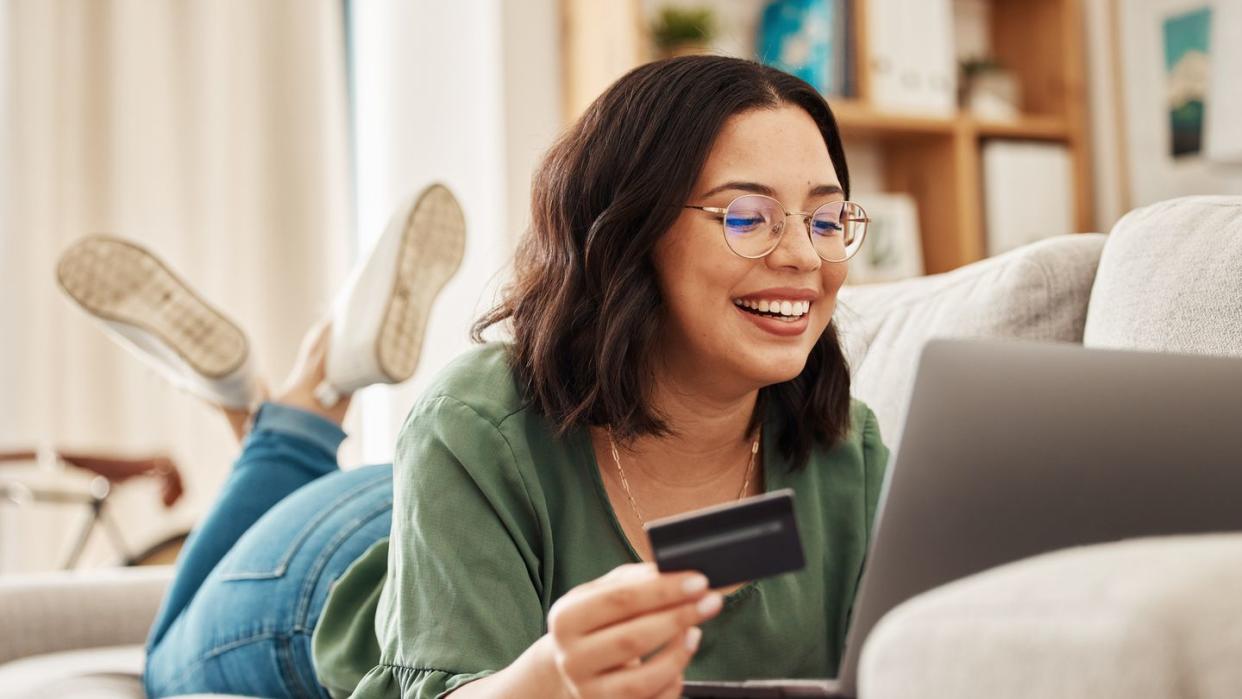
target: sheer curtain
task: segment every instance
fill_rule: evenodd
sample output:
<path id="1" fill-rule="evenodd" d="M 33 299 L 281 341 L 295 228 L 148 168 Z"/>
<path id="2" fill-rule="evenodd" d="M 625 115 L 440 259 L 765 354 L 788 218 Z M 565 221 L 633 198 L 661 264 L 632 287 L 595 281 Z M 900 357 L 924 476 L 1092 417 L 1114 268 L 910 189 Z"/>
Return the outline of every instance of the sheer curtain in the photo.
<path id="1" fill-rule="evenodd" d="M 370 463 L 392 460 L 397 434 L 411 406 L 440 369 L 471 345 L 467 332 L 474 319 L 490 306 L 507 275 L 515 243 L 529 222 L 531 173 L 561 128 L 561 10 L 558 0 L 352 0 L 348 3 L 353 91 L 353 124 L 359 246 L 364 250 L 376 238 L 395 203 L 432 181 L 445 182 L 462 202 L 468 228 L 466 252 L 461 268 L 440 294 L 429 321 L 418 369 L 411 381 L 397 388 L 378 387 L 364 391 L 356 402 L 354 434 L 360 438 L 347 443 L 347 457 Z"/>
<path id="2" fill-rule="evenodd" d="M 134 239 L 154 250 L 249 332 L 258 364 L 273 383 L 284 377 L 305 328 L 328 307 L 331 294 L 347 267 L 351 217 L 343 18 L 340 0 L 183 0 L 5 0 L 0 5 L 0 297 L 0 449 L 38 445 L 126 454 L 154 450 L 170 453 L 182 466 L 187 496 L 170 512 L 159 506 L 154 484 L 123 487 L 114 509 L 129 547 L 135 550 L 195 521 L 215 493 L 237 451 L 223 421 L 188 395 L 176 392 L 105 338 L 59 291 L 54 281 L 54 260 L 69 243 L 88 232 L 109 232 Z M 85 511 L 0 508 L 0 571 L 51 567 L 61 560 Z M 112 552 L 97 540 L 88 551 L 102 561 Z"/>

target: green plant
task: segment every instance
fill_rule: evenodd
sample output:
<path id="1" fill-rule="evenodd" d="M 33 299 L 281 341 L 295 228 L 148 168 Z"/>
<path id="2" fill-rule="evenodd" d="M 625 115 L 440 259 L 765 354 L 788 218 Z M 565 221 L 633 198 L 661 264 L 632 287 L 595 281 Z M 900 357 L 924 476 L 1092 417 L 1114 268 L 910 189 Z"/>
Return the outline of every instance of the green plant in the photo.
<path id="1" fill-rule="evenodd" d="M 975 77 L 991 72 L 1003 71 L 1003 67 L 993 58 L 987 57 L 973 57 L 961 61 L 960 65 L 963 76 L 968 80 Z"/>
<path id="2" fill-rule="evenodd" d="M 705 43 L 711 41 L 716 32 L 714 12 L 709 8 L 683 8 L 667 6 L 660 10 L 657 20 L 652 24 L 652 37 L 657 46 L 665 50 L 681 44 L 699 42 Z"/>

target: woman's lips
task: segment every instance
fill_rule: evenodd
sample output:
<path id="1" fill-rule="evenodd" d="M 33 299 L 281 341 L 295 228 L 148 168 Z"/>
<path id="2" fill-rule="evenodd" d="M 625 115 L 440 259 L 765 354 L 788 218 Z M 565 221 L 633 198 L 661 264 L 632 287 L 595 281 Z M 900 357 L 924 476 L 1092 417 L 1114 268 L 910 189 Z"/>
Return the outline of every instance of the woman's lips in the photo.
<path id="1" fill-rule="evenodd" d="M 796 336 L 802 334 L 809 325 L 809 313 L 804 314 L 795 320 L 788 321 L 757 315 L 734 305 L 734 310 L 761 329 L 773 335 L 784 337 Z"/>

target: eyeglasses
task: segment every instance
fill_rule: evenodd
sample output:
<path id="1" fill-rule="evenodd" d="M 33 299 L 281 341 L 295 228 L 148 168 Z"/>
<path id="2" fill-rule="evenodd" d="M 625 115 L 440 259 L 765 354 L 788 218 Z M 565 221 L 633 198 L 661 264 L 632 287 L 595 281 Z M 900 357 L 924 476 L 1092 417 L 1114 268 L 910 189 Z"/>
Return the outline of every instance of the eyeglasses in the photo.
<path id="1" fill-rule="evenodd" d="M 818 256 L 826 262 L 844 262 L 853 256 L 862 245 L 869 219 L 861 206 L 851 201 L 838 201 L 825 204 L 811 212 L 787 211 L 778 200 L 764 195 L 750 194 L 735 198 L 726 208 L 689 205 L 684 207 L 704 211 L 720 217 L 726 243 L 735 254 L 748 259 L 762 258 L 776 249 L 786 228 L 785 221 L 790 216 L 801 217 L 807 227 L 808 235 Z"/>

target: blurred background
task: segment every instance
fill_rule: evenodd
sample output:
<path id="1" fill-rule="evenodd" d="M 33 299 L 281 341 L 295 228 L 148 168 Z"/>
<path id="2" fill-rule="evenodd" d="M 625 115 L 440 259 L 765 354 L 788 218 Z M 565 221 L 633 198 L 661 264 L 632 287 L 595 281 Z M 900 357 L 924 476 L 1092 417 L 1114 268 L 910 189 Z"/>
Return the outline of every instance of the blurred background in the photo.
<path id="1" fill-rule="evenodd" d="M 0 446 L 0 573 L 171 561 L 180 538 L 203 515 L 238 449 L 221 417 L 138 364 L 65 299 L 55 284 L 54 264 L 63 248 L 87 233 L 106 232 L 132 238 L 153 250 L 249 333 L 257 362 L 271 384 L 281 381 L 308 326 L 327 312 L 335 290 L 400 200 L 433 180 L 446 183 L 462 201 L 469 227 L 466 260 L 432 313 L 419 371 L 405 386 L 368 388 L 354 405 L 341 458 L 346 466 L 390 460 L 398 427 L 428 378 L 468 345 L 468 326 L 496 298 L 517 239 L 527 225 L 530 175 L 552 140 L 613 80 L 644 61 L 693 52 L 753 57 L 805 78 L 828 97 L 843 131 L 855 199 L 873 216 L 866 247 L 851 264 L 850 283 L 872 283 L 947 271 L 1042 238 L 1067 232 L 1106 231 L 1131 208 L 1184 194 L 1242 192 L 1242 0 L 330 0 L 0 0 Z M 110 481 L 65 455 L 152 459 L 150 473 Z"/>

